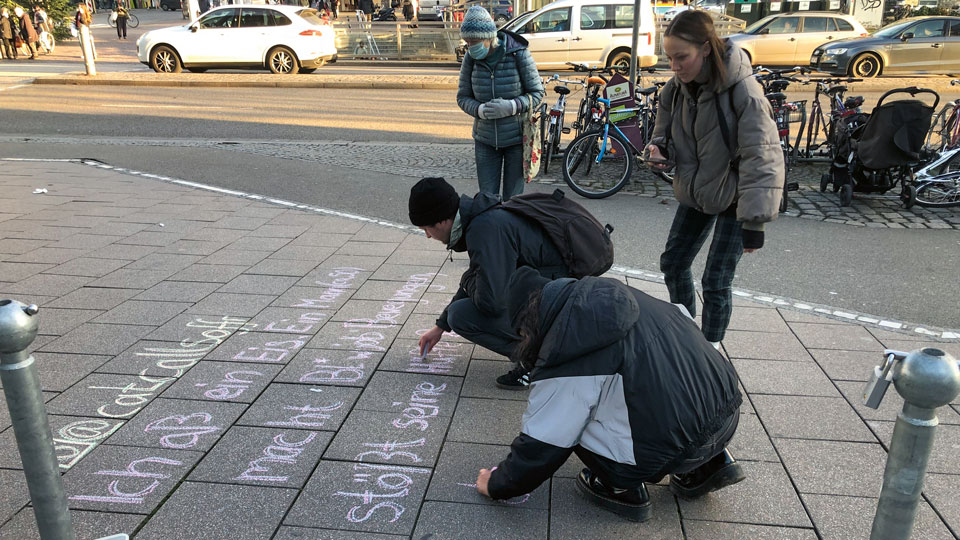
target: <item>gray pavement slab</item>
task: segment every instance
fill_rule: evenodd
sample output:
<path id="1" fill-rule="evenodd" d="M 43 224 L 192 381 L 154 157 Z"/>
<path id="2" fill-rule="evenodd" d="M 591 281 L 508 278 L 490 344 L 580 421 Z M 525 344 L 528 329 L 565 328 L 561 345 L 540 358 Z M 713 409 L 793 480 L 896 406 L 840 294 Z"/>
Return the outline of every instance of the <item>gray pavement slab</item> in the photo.
<path id="1" fill-rule="evenodd" d="M 952 529 L 955 533 L 960 531 L 960 499 L 956 495 L 960 489 L 960 475 L 931 473 L 926 476 L 923 491 L 932 506 Z"/>
<path id="2" fill-rule="evenodd" d="M 94 540 L 121 533 L 131 535 L 147 517 L 142 515 L 99 512 L 79 510 L 70 510 L 71 522 L 77 540 Z M 21 540 L 41 540 L 34 513 L 32 508 L 28 507 L 20 511 L 9 521 L 0 526 L 0 537 Z"/>
<path id="3" fill-rule="evenodd" d="M 133 298 L 135 300 L 175 301 L 188 302 L 197 302 L 204 298 L 222 285 L 218 283 L 188 282 L 168 281 L 163 281 L 148 288 Z"/>
<path id="4" fill-rule="evenodd" d="M 332 313 L 339 309 L 349 298 L 353 291 L 349 289 L 313 287 L 299 285 L 290 288 L 274 300 L 270 305 L 275 307 L 328 310 Z"/>
<path id="5" fill-rule="evenodd" d="M 165 387 L 175 380 L 171 377 L 150 377 L 142 375 L 120 375 L 93 373 L 84 378 L 65 392 L 61 393 L 47 404 L 48 413 L 55 414 L 116 418 L 129 418 L 138 412 L 150 401 L 159 395 Z"/>
<path id="6" fill-rule="evenodd" d="M 50 307 L 59 307 L 75 309 L 88 309 L 109 310 L 119 305 L 138 293 L 134 290 L 93 287 L 84 287 L 73 291 L 68 294 L 61 294 L 58 300 L 50 304 Z M 56 292 L 52 291 L 48 294 Z"/>
<path id="7" fill-rule="evenodd" d="M 149 334 L 147 339 L 157 341 L 170 341 L 182 343 L 186 340 L 194 344 L 204 343 L 216 346 L 235 332 L 244 328 L 247 318 L 225 315 L 205 315 L 188 313 L 175 317 Z"/>
<path id="8" fill-rule="evenodd" d="M 84 254 L 89 258 L 118 259 L 134 261 L 139 260 L 154 252 L 158 249 L 153 246 L 141 246 L 126 244 L 111 244 Z M 129 231 L 130 233 L 137 232 L 143 228 L 143 225 L 129 224 L 126 226 L 134 230 Z M 120 224 L 112 224 L 112 226 Z"/>
<path id="9" fill-rule="evenodd" d="M 824 540 L 869 540 L 878 499 L 872 498 L 804 494 L 803 498 L 810 512 L 816 526 Z M 914 524 L 912 538 L 947 540 L 955 538 L 926 502 L 921 501 L 918 510 L 917 519 Z"/>
<path id="10" fill-rule="evenodd" d="M 228 314 L 233 316 L 250 318 L 257 314 L 276 299 L 276 295 L 246 294 L 216 292 L 207 296 L 202 300 L 193 305 L 187 312 L 192 314 L 217 315 Z"/>
<path id="11" fill-rule="evenodd" d="M 153 401 L 112 435 L 105 444 L 199 451 L 208 451 L 240 416 L 246 407 L 242 404 L 160 398 Z"/>
<path id="12" fill-rule="evenodd" d="M 174 538 L 181 540 L 206 540 L 214 538 L 229 538 L 235 540 L 261 540 L 268 537 L 275 531 L 297 494 L 297 490 L 271 487 L 184 482 L 171 496 L 137 535 L 137 540 L 167 540 Z"/>
<path id="13" fill-rule="evenodd" d="M 376 371 L 355 405 L 357 409 L 396 413 L 400 413 L 405 421 L 413 425 L 426 426 L 432 418 L 439 416 L 452 417 L 457 406 L 458 397 L 462 382 L 461 378 L 428 374 L 414 374 Z"/>
<path id="14" fill-rule="evenodd" d="M 37 369 L 39 376 L 42 390 L 57 392 L 62 392 L 69 388 L 108 361 L 111 356 L 101 355 L 92 355 L 45 353 L 38 352 L 33 355 L 37 363 Z"/>
<path id="15" fill-rule="evenodd" d="M 398 371 L 414 373 L 430 373 L 444 375 L 465 376 L 474 348 L 473 344 L 441 339 L 426 355 L 421 356 L 418 341 L 410 339 L 396 339 L 386 354 L 378 369 L 388 371 Z"/>
<path id="16" fill-rule="evenodd" d="M 254 273 L 244 273 L 233 279 L 218 289 L 217 292 L 228 293 L 280 295 L 292 286 L 298 279 L 294 277 L 283 275 L 265 275 Z"/>
<path id="17" fill-rule="evenodd" d="M 24 263 L 13 261 L 7 262 L 0 262 L 0 281 L 9 282 L 17 282 L 40 273 L 46 269 L 54 267 L 54 264 L 36 263 Z"/>
<path id="18" fill-rule="evenodd" d="M 201 264 L 197 263 L 187 267 L 172 276 L 172 279 L 182 281 L 218 282 L 223 283 L 227 283 L 239 275 L 249 267 L 245 265 L 217 265 Z"/>
<path id="19" fill-rule="evenodd" d="M 281 526 L 273 540 L 406 540 L 408 536 L 378 534 L 366 532 L 358 532 L 298 527 Z"/>
<path id="20" fill-rule="evenodd" d="M 381 256 L 388 257 L 395 251 L 399 244 L 390 242 L 381 242 L 355 241 L 351 240 L 339 247 L 335 253 L 335 255 Z"/>
<path id="21" fill-rule="evenodd" d="M 728 329 L 733 330 L 740 330 L 758 332 L 785 333 L 790 332 L 790 328 L 777 310 L 770 308 L 748 307 L 743 307 L 733 311 Z M 648 292 L 662 292 L 664 286 L 661 286 L 656 289 Z M 636 282 L 640 280 L 631 280 L 631 287 Z"/>
<path id="22" fill-rule="evenodd" d="M 812 493 L 817 494 L 846 495 L 864 497 L 878 497 L 881 488 L 883 472 L 882 464 L 886 462 L 886 453 L 879 444 L 852 442 L 820 441 L 789 439 L 772 439 L 798 491 L 802 494 Z"/>
<path id="23" fill-rule="evenodd" d="M 431 473 L 430 468 L 364 463 L 353 463 L 322 460 L 294 505 L 283 521 L 285 525 L 407 535 L 413 533 L 418 511 L 423 499 Z"/>
<path id="24" fill-rule="evenodd" d="M 163 397 L 172 399 L 201 400 L 241 403 L 252 403 L 269 384 L 280 370 L 280 366 L 257 364 L 242 364 L 202 360 L 164 390 Z"/>
<path id="25" fill-rule="evenodd" d="M 108 355 L 117 355 L 151 332 L 155 327 L 128 325 L 84 323 L 60 337 L 42 346 L 43 352 L 81 354 Z"/>
<path id="26" fill-rule="evenodd" d="M 447 438 L 451 441 L 491 444 L 510 445 L 520 432 L 522 416 L 527 406 L 526 401 L 509 401 L 469 398 L 460 398 Z"/>
<path id="27" fill-rule="evenodd" d="M 432 418 L 427 422 L 413 423 L 396 413 L 389 413 L 356 409 L 350 413 L 339 432 L 334 438 L 324 456 L 325 459 L 426 467 L 433 467 L 436 463 L 451 417 L 440 417 Z"/>
<path id="28" fill-rule="evenodd" d="M 487 360 L 481 360 L 474 356 L 470 363 L 460 396 L 467 397 L 484 398 L 502 400 L 514 400 L 526 402 L 530 392 L 526 390 L 505 390 L 495 385 L 496 378 L 504 374 L 513 367 L 501 361 Z"/>
<path id="29" fill-rule="evenodd" d="M 278 382 L 324 385 L 354 386 L 361 387 L 365 386 L 381 361 L 383 354 L 369 351 L 343 351 L 324 349 L 301 349 L 274 380 Z"/>
<path id="30" fill-rule="evenodd" d="M 267 307 L 250 320 L 258 332 L 269 332 L 277 334 L 316 334 L 331 317 L 331 311 L 315 309 Z"/>
<path id="31" fill-rule="evenodd" d="M 741 413 L 738 426 L 734 436 L 728 445 L 728 449 L 737 460 L 760 461 L 779 463 L 780 459 L 773 446 L 768 435 L 756 414 Z"/>
<path id="32" fill-rule="evenodd" d="M 956 457 L 957 450 L 960 445 L 960 425 L 941 424 L 936 427 L 933 446 L 929 459 L 927 470 L 932 473 L 957 474 Z M 889 448 L 894 428 L 896 422 L 876 421 L 868 421 L 869 425 L 886 447 Z"/>
<path id="33" fill-rule="evenodd" d="M 184 254 L 162 254 L 152 253 L 126 266 L 125 268 L 139 270 L 150 270 L 159 271 L 178 272 L 190 266 L 200 260 L 200 256 Z"/>
<path id="34" fill-rule="evenodd" d="M 298 273 L 293 275 L 303 276 L 307 274 L 329 257 L 336 251 L 336 247 L 331 247 L 308 245 L 304 245 L 300 244 L 295 240 L 272 253 L 269 258 L 270 261 L 281 261 L 294 262 L 299 263 L 289 269 L 297 269 Z M 299 273 L 303 268 L 307 268 L 307 272 Z"/>
<path id="35" fill-rule="evenodd" d="M 883 352 L 883 346 L 871 333 L 861 326 L 851 325 L 842 326 L 827 324 L 817 324 L 792 322 L 789 326 L 807 349 L 856 350 Z"/>
<path id="36" fill-rule="evenodd" d="M 723 342 L 723 346 L 730 358 L 742 358 L 764 360 L 775 360 L 799 362 L 805 362 L 810 361 L 810 356 L 800 342 L 795 337 L 786 335 L 779 335 L 773 340 L 768 333 L 739 331 L 734 330 L 726 332 Z"/>
<path id="37" fill-rule="evenodd" d="M 316 248 L 300 248 L 286 246 L 287 251 L 283 252 L 280 257 L 271 257 L 256 264 L 245 272 L 249 275 L 266 275 L 286 278 L 295 282 L 313 270 L 327 255 L 321 252 L 316 252 Z"/>
<path id="38" fill-rule="evenodd" d="M 209 348 L 201 348 L 197 350 L 182 347 L 176 342 L 142 340 L 137 342 L 95 370 L 99 373 L 141 375 L 152 377 L 178 377 L 202 359 Z"/>
<path id="39" fill-rule="evenodd" d="M 332 436 L 330 432 L 255 427 L 233 426 L 227 432 L 205 456 L 188 477 L 188 481 L 197 481 L 278 487 L 301 488 L 319 461 Z"/>
<path id="40" fill-rule="evenodd" d="M 549 479 L 531 493 L 503 501 L 495 501 L 478 493 L 476 489 L 477 476 L 481 468 L 490 469 L 505 459 L 510 452 L 510 448 L 506 446 L 448 442 L 444 445 L 426 496 L 427 501 L 443 501 L 470 504 L 508 506 L 525 509 L 550 510 L 550 483 Z"/>
<path id="41" fill-rule="evenodd" d="M 182 450 L 100 445 L 64 475 L 63 480 L 70 508 L 126 513 L 151 514 L 204 454 Z"/>
<path id="42" fill-rule="evenodd" d="M 75 416 L 64 416 L 48 414 L 48 418 L 55 448 L 61 470 L 69 469 L 123 425 L 124 421 L 105 418 L 86 418 Z M 11 469 L 23 469 L 13 429 L 6 429 L 0 435 L 0 468 Z M 6 414 L 6 406 L 2 410 Z"/>
<path id="43" fill-rule="evenodd" d="M 81 288 L 94 279 L 89 277 L 48 274 L 37 274 L 16 283 L 12 284 L 7 287 L 8 291 L 22 296 L 37 295 L 50 295 L 61 296 Z M 92 306 L 80 306 L 75 307 L 90 307 Z"/>
<path id="44" fill-rule="evenodd" d="M 148 289 L 160 283 L 165 279 L 170 276 L 173 272 L 169 270 L 151 270 L 122 268 L 112 272 L 89 283 L 87 285 L 91 287 L 113 288 L 136 289 Z"/>
<path id="45" fill-rule="evenodd" d="M 818 539 L 816 532 L 813 528 L 778 527 L 758 525 L 684 519 L 684 529 L 687 540 L 739 540 L 743 539 L 758 540 L 813 540 Z"/>
<path id="46" fill-rule="evenodd" d="M 227 362 L 242 362 L 283 365 L 291 361 L 295 356 L 306 344 L 312 335 L 282 334 L 263 332 L 263 327 L 254 320 L 247 323 L 247 327 L 254 327 L 257 331 L 233 334 L 203 358 L 210 360 L 217 360 Z"/>
<path id="47" fill-rule="evenodd" d="M 0 469 L 0 520 L 6 521 L 15 515 L 22 508 L 30 502 L 30 498 L 25 477 L 23 471 L 19 470 L 6 470 Z"/>
<path id="48" fill-rule="evenodd" d="M 372 275 L 373 271 L 381 263 L 373 261 L 368 270 L 366 266 L 351 266 L 340 258 L 334 261 L 329 258 L 319 266 L 302 278 L 296 285 L 308 287 L 317 287 L 341 290 L 356 290 Z M 365 265 L 367 261 L 354 261 Z"/>
<path id="49" fill-rule="evenodd" d="M 751 360 L 734 358 L 732 362 L 736 368 L 745 389 L 751 394 L 782 394 L 831 397 L 840 397 L 840 394 L 817 364 L 812 362 L 786 362 L 774 360 Z"/>
<path id="50" fill-rule="evenodd" d="M 389 300 L 385 301 L 371 300 L 358 300 L 350 299 L 332 316 L 331 320 L 370 325 L 402 325 L 412 312 L 414 307 L 412 303 L 408 302 Z"/>
<path id="51" fill-rule="evenodd" d="M 93 322 L 111 324 L 134 324 L 160 326 L 190 307 L 191 303 L 181 302 L 169 302 L 134 300 L 127 300 L 93 320 Z"/>
<path id="52" fill-rule="evenodd" d="M 12 255 L 17 255 L 16 259 L 18 262 L 33 263 L 42 263 L 61 264 L 80 256 L 84 254 L 85 250 L 79 249 L 44 247 L 40 247 L 36 249 L 22 251 L 18 244 L 22 245 L 25 242 L 35 242 L 37 241 L 19 240 L 3 240 L 0 244 L 0 252 L 6 252 Z M 45 244 L 45 241 L 39 241 Z M 15 244 L 12 247 L 11 242 Z"/>
<path id="53" fill-rule="evenodd" d="M 376 325 L 370 325 L 366 323 L 357 323 L 334 321 L 330 321 L 321 328 L 307 346 L 311 348 L 381 352 L 385 353 L 399 332 L 401 327 L 397 325 L 392 326 Z"/>
<path id="54" fill-rule="evenodd" d="M 225 265 L 255 265 L 270 255 L 270 251 L 247 250 L 233 249 L 228 247 L 217 251 L 200 259 L 196 262 L 203 264 L 214 265 L 218 264 Z"/>
<path id="55" fill-rule="evenodd" d="M 68 276 L 101 277 L 121 268 L 132 261 L 109 259 L 79 257 L 45 271 L 44 273 Z"/>
<path id="56" fill-rule="evenodd" d="M 862 351 L 845 351 L 818 349 L 810 351 L 817 363 L 832 380 L 865 381 L 869 380 L 873 373 L 874 366 L 880 365 L 884 359 L 882 353 Z"/>
<path id="57" fill-rule="evenodd" d="M 895 421 L 903 406 L 904 402 L 893 386 L 889 388 L 878 408 L 872 409 L 863 405 L 863 391 L 866 383 L 857 382 L 837 381 L 837 385 L 846 398 L 860 416 L 865 420 Z M 960 415 L 950 407 L 941 407 L 937 413 L 940 424 L 960 425 Z"/>
<path id="58" fill-rule="evenodd" d="M 357 300 L 391 301 L 410 302 L 416 303 L 425 291 L 430 282 L 432 275 L 428 276 L 424 276 L 423 280 L 418 280 L 413 282 L 409 285 L 399 287 L 396 281 L 385 281 L 370 279 L 364 282 L 364 283 L 351 298 Z"/>
<path id="59" fill-rule="evenodd" d="M 412 537 L 445 540 L 489 539 L 494 540 L 547 540 L 546 528 L 548 517 L 544 512 L 538 510 L 506 506 L 477 505 L 457 503 L 427 501 L 423 505 Z"/>
<path id="60" fill-rule="evenodd" d="M 326 386 L 318 387 L 273 383 L 256 400 L 237 423 L 243 425 L 274 428 L 320 430 L 327 431 L 338 431 L 360 394 L 360 390 L 355 388 Z"/>
<path id="61" fill-rule="evenodd" d="M 876 442 L 875 437 L 845 399 L 828 397 L 764 395 L 753 395 L 751 400 L 770 437 L 778 437 L 841 441 Z M 808 413 L 816 410 L 816 414 Z"/>
<path id="62" fill-rule="evenodd" d="M 584 499 L 575 486 L 575 479 L 554 479 L 551 491 L 550 538 L 560 540 L 574 540 L 586 538 L 638 538 L 664 540 L 682 538 L 683 534 L 674 496 L 669 492 L 668 488 L 660 486 L 649 486 L 648 491 L 651 500 L 652 516 L 650 520 L 639 524 L 625 519 Z"/>

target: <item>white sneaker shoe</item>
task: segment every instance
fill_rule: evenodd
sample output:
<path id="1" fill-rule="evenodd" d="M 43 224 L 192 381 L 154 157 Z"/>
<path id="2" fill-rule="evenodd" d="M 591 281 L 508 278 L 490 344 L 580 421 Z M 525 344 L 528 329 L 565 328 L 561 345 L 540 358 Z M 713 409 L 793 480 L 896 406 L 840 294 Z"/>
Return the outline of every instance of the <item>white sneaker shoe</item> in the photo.
<path id="1" fill-rule="evenodd" d="M 722 352 L 721 345 L 719 341 L 715 342 L 709 342 L 715 349 Z"/>

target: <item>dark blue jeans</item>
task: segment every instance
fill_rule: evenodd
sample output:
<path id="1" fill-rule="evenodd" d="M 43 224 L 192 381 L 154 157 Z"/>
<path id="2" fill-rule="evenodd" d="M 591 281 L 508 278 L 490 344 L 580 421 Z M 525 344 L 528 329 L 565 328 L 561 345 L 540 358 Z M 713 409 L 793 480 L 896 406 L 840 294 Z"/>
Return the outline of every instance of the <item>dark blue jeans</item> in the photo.
<path id="1" fill-rule="evenodd" d="M 501 182 L 503 187 L 502 199 L 506 200 L 515 195 L 522 193 L 524 188 L 523 173 L 523 144 L 500 148 L 494 147 L 475 140 L 475 157 L 480 192 L 495 194 L 500 194 Z"/>

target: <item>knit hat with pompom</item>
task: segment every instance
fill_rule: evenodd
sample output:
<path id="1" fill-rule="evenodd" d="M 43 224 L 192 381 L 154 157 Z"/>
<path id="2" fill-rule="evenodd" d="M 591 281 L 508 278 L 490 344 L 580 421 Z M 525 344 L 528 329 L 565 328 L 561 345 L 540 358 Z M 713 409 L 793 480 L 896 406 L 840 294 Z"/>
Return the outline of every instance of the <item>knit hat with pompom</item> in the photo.
<path id="1" fill-rule="evenodd" d="M 460 34 L 463 39 L 492 39 L 496 37 L 497 32 L 497 28 L 489 12 L 484 8 L 480 6 L 473 6 L 468 9 L 460 26 Z"/>

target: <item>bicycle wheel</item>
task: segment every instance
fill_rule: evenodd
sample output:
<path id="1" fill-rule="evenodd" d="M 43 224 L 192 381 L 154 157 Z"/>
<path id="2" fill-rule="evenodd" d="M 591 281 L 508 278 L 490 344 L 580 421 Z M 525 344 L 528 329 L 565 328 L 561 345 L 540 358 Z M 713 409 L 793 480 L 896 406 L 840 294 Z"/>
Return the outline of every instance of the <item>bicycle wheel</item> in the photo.
<path id="1" fill-rule="evenodd" d="M 557 129 L 556 122 L 551 116 L 542 143 L 542 147 L 543 158 L 541 163 L 541 167 L 543 174 L 546 174 L 554 154 L 554 146 L 553 142 L 555 137 L 555 133 Z"/>
<path id="2" fill-rule="evenodd" d="M 108 16 L 108 23 L 110 27 L 115 28 L 116 28 L 117 24 L 116 19 L 111 16 Z"/>
<path id="3" fill-rule="evenodd" d="M 129 16 L 128 25 L 132 28 L 136 28 L 138 27 L 140 23 L 139 18 L 135 15 L 131 13 Z"/>
<path id="4" fill-rule="evenodd" d="M 575 192 L 584 197 L 598 199 L 610 196 L 622 189 L 631 176 L 634 156 L 628 143 L 617 134 L 611 132 L 605 137 L 601 130 L 582 134 L 567 147 L 563 171 L 565 181 Z"/>
<path id="5" fill-rule="evenodd" d="M 40 41 L 43 47 L 48 54 L 53 52 L 55 48 L 56 44 L 55 38 L 52 33 L 48 32 L 43 32 L 40 36 Z"/>
<path id="6" fill-rule="evenodd" d="M 790 152 L 789 145 L 783 146 L 783 150 L 785 165 L 785 174 L 781 202 L 780 201 L 779 212 L 782 213 L 786 212 L 788 208 L 788 202 L 789 198 L 788 191 L 788 176 L 790 169 L 789 154 Z"/>
<path id="7" fill-rule="evenodd" d="M 916 189 L 916 204 L 924 207 L 943 208 L 960 206 L 960 175 L 954 174 L 950 174 L 939 177 L 934 177 L 925 181 L 920 182 Z"/>
<path id="8" fill-rule="evenodd" d="M 931 155 L 936 155 L 955 144 L 958 141 L 951 141 L 952 135 L 957 119 L 957 113 L 954 105 L 948 105 L 934 116 L 924 144 L 924 150 Z"/>

